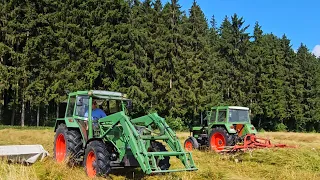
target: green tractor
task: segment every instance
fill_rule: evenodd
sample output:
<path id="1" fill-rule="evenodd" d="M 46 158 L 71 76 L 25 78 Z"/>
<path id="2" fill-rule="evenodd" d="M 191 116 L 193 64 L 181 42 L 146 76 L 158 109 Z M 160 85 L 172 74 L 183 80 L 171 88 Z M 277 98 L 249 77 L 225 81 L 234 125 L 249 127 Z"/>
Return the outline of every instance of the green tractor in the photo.
<path id="1" fill-rule="evenodd" d="M 197 127 L 192 127 L 191 132 L 191 136 L 185 140 L 184 146 L 187 151 L 191 151 L 193 149 L 198 149 L 203 146 L 209 147 L 212 150 L 219 152 L 224 150 L 228 147 L 233 147 L 239 143 L 244 142 L 246 136 L 250 134 L 250 137 L 255 135 L 258 132 L 252 124 L 251 125 L 249 108 L 245 107 L 233 106 L 220 106 L 216 107 L 212 107 L 208 112 L 207 110 L 205 118 L 201 118 L 201 125 Z"/>
<path id="2" fill-rule="evenodd" d="M 117 92 L 94 90 L 88 91 L 80 91 L 69 93 L 68 97 L 68 101 L 64 118 L 57 118 L 54 130 L 55 134 L 54 141 L 54 159 L 58 162 L 66 162 L 71 165 L 84 165 L 88 177 L 103 176 L 107 176 L 114 168 L 125 167 L 140 167 L 144 173 L 149 174 L 166 172 L 187 171 L 198 170 L 195 166 L 190 152 L 185 152 L 176 135 L 163 119 L 156 113 L 149 114 L 138 118 L 133 119 L 129 117 L 128 113 L 132 107 L 132 101 L 126 98 L 125 94 Z M 183 168 L 177 169 L 170 169 L 170 156 L 176 156 L 182 163 Z M 166 143 L 166 147 L 163 143 Z"/>

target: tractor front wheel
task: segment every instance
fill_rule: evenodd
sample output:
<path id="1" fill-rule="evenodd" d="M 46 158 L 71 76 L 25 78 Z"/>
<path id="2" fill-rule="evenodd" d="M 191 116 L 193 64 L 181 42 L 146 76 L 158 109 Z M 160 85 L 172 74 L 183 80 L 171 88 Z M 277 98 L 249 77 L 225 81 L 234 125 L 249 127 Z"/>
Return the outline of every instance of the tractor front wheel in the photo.
<path id="1" fill-rule="evenodd" d="M 68 130 L 68 129 L 65 124 L 60 124 L 56 130 L 55 138 L 54 143 L 54 159 L 59 163 L 67 160 L 68 155 L 69 157 L 68 164 L 70 165 L 74 165 L 78 162 L 77 158 L 79 158 L 81 154 L 80 155 L 80 151 L 82 148 L 82 137 L 79 131 L 75 130 Z"/>
<path id="2" fill-rule="evenodd" d="M 232 136 L 228 134 L 228 132 L 224 129 L 226 128 L 220 127 L 215 127 L 217 128 L 213 128 L 210 134 L 209 139 L 209 145 L 210 149 L 215 151 L 217 152 L 221 152 L 224 148 L 226 146 L 231 146 L 233 142 L 232 140 Z"/>
<path id="3" fill-rule="evenodd" d="M 195 138 L 193 137 L 189 137 L 189 138 L 185 140 L 184 145 L 186 151 L 192 151 L 193 149 L 197 149 L 199 148 L 199 144 Z"/>
<path id="4" fill-rule="evenodd" d="M 91 141 L 87 146 L 85 153 L 85 157 L 84 164 L 87 175 L 91 178 L 98 176 L 102 176 L 106 177 L 110 172 L 111 171 L 110 162 L 110 156 L 108 150 L 107 152 L 107 147 L 104 142 L 100 141 Z"/>

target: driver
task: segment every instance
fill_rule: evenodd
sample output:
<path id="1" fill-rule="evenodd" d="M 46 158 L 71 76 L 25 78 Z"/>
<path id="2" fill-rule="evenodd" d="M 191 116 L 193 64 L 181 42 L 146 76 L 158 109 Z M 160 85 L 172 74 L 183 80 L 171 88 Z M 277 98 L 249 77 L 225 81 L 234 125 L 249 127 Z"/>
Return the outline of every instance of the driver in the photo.
<path id="1" fill-rule="evenodd" d="M 92 102 L 92 110 L 91 114 L 92 120 L 94 126 L 98 126 L 97 125 L 99 119 L 107 116 L 105 112 L 102 110 L 98 108 L 97 107 L 97 102 L 98 101 L 94 100 Z M 88 109 L 87 111 L 84 115 L 84 117 L 86 117 L 87 119 L 88 115 Z"/>
<path id="2" fill-rule="evenodd" d="M 93 100 L 92 105 L 92 118 L 95 122 L 96 121 L 99 119 L 107 116 L 104 111 L 99 108 L 97 108 L 97 104 L 96 100 Z M 85 117 L 87 118 L 88 116 L 88 111 L 87 111 L 84 116 Z"/>

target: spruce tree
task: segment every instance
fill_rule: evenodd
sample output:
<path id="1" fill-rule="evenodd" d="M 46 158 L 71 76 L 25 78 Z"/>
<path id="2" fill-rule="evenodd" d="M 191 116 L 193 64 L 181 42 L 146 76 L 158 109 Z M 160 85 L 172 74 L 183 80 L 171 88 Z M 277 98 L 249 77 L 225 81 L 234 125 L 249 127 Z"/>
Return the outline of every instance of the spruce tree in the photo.
<path id="1" fill-rule="evenodd" d="M 247 83 L 251 83 L 251 76 L 248 72 L 249 58 L 248 60 L 249 35 L 246 31 L 249 26 L 244 26 L 244 21 L 242 17 L 239 18 L 236 13 L 231 17 L 231 21 L 229 21 L 228 17 L 225 18 L 220 28 L 219 33 L 221 37 L 218 47 L 219 57 L 225 61 L 224 69 L 220 71 L 225 71 L 227 76 L 223 77 L 221 80 L 223 84 L 222 86 L 225 100 L 228 103 L 240 105 L 246 105 L 248 97 L 246 95 L 251 91 L 248 88 Z"/>
<path id="2" fill-rule="evenodd" d="M 180 81 L 180 85 L 182 93 L 181 95 L 185 97 L 184 102 L 185 102 L 184 107 L 186 107 L 187 113 L 187 117 L 190 121 L 196 118 L 194 117 L 204 108 L 202 108 L 208 101 L 207 90 L 210 88 L 206 82 L 208 73 L 205 73 L 209 71 L 208 64 L 207 54 L 209 54 L 209 48 L 207 39 L 208 30 L 208 26 L 204 14 L 198 4 L 194 1 L 192 6 L 190 10 L 190 17 L 182 24 L 183 30 L 184 39 L 182 48 L 185 53 L 182 56 L 180 63 L 180 76 L 184 78 Z"/>

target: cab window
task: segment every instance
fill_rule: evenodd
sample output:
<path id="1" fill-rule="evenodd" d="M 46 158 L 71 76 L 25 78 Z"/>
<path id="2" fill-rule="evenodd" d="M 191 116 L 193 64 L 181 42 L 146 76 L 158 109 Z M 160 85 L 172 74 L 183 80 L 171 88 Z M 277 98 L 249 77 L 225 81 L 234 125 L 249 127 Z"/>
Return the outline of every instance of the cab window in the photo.
<path id="1" fill-rule="evenodd" d="M 218 113 L 218 122 L 226 122 L 226 110 L 219 110 Z"/>
<path id="2" fill-rule="evenodd" d="M 65 116 L 70 117 L 74 116 L 73 115 L 73 113 L 75 105 L 75 98 L 76 100 L 75 96 L 71 96 L 69 99 L 68 107 L 67 111 L 67 115 Z"/>
<path id="3" fill-rule="evenodd" d="M 216 110 L 212 110 L 210 121 L 211 122 L 215 122 L 216 116 Z"/>
<path id="4" fill-rule="evenodd" d="M 121 101 L 117 100 L 110 100 L 106 102 L 106 110 L 104 110 L 108 113 L 106 114 L 111 114 L 116 113 L 121 111 Z"/>

